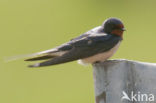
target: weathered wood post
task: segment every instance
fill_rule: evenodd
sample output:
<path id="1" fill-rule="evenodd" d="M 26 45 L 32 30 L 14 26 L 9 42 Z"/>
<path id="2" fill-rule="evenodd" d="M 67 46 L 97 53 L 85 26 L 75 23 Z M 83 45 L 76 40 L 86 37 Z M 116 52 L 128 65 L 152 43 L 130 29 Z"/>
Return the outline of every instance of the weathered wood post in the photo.
<path id="1" fill-rule="evenodd" d="M 109 60 L 102 63 L 97 63 L 93 65 L 93 69 L 95 89 L 95 93 L 96 103 L 156 103 L 156 64 L 154 63 L 146 63 L 133 61 L 125 60 Z"/>

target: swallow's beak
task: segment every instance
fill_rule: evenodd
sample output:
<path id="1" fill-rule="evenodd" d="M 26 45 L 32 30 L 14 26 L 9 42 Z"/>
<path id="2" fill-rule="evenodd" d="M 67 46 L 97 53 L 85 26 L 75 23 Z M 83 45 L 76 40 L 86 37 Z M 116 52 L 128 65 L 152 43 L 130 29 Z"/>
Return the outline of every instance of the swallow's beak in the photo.
<path id="1" fill-rule="evenodd" d="M 126 31 L 126 29 L 125 28 L 121 28 L 122 31 Z"/>

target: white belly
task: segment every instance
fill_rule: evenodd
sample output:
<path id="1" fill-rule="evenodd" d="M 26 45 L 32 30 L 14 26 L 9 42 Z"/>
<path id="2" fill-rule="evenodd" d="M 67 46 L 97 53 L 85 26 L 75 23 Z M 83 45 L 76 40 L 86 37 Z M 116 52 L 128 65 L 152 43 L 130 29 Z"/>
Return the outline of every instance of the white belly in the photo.
<path id="1" fill-rule="evenodd" d="M 86 58 L 78 60 L 78 63 L 82 64 L 86 64 L 95 63 L 97 61 L 104 61 L 111 57 L 112 55 L 113 57 L 113 55 L 117 50 L 120 44 L 120 42 L 117 43 L 119 44 L 116 44 L 113 48 L 106 52 L 97 54 L 93 56 Z"/>

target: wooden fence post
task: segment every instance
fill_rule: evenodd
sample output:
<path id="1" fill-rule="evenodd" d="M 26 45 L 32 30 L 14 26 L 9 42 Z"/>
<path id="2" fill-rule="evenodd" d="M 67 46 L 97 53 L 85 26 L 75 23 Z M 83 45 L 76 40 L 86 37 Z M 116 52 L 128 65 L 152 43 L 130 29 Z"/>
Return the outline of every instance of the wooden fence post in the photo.
<path id="1" fill-rule="evenodd" d="M 93 64 L 93 70 L 95 89 L 95 97 L 96 103 L 156 103 L 156 64 L 154 63 L 147 63 L 134 61 L 126 60 L 110 60 L 100 63 Z"/>

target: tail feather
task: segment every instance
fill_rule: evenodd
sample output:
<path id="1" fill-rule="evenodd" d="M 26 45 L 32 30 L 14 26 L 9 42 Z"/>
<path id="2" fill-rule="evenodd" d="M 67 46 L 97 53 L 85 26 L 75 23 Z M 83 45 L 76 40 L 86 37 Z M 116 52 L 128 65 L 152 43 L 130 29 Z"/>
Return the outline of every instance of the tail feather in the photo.
<path id="1" fill-rule="evenodd" d="M 55 57 L 53 58 L 48 60 L 40 63 L 32 64 L 34 65 L 30 65 L 27 67 L 39 67 L 53 65 L 58 64 L 66 62 L 67 61 L 59 60 L 63 58 L 58 57 Z"/>
<path id="2" fill-rule="evenodd" d="M 33 58 L 25 59 L 25 61 L 33 61 L 40 60 L 44 60 L 56 57 L 57 56 L 49 55 L 45 55 L 43 56 L 35 57 Z"/>
<path id="3" fill-rule="evenodd" d="M 33 58 L 30 58 L 30 57 L 34 57 L 34 60 L 35 60 L 35 58 L 36 58 L 37 61 L 37 58 L 40 60 L 42 60 L 40 57 L 42 57 L 42 58 L 45 57 L 45 60 L 47 58 L 49 59 L 50 58 L 54 57 L 54 56 L 52 56 L 53 53 L 57 52 L 57 49 L 55 48 L 54 49 L 46 50 L 46 51 L 41 51 L 41 52 L 33 53 L 33 54 L 16 55 L 18 56 L 6 57 L 6 58 L 4 58 L 4 60 L 5 62 L 10 62 L 10 61 L 13 61 L 18 59 L 23 59 L 23 58 L 30 58 L 30 60 L 29 59 L 26 59 L 25 61 L 31 61 L 31 59 L 32 59 L 33 62 Z M 45 55 L 48 55 L 50 53 L 51 57 L 50 56 L 45 56 Z M 37 57 L 35 57 L 36 55 Z M 44 55 L 44 56 L 43 56 Z"/>
<path id="4" fill-rule="evenodd" d="M 67 54 L 67 55 L 58 56 L 43 62 L 34 64 L 32 65 L 27 66 L 30 67 L 40 67 L 53 65 L 60 64 L 72 61 L 79 59 L 76 57 L 76 59 L 73 55 L 72 57 L 68 56 L 71 54 Z"/>
<path id="5" fill-rule="evenodd" d="M 4 61 L 7 62 L 8 62 L 20 59 L 25 58 L 33 57 L 37 55 L 38 55 L 38 53 L 34 53 L 32 54 L 27 54 L 14 56 L 4 58 Z"/>

